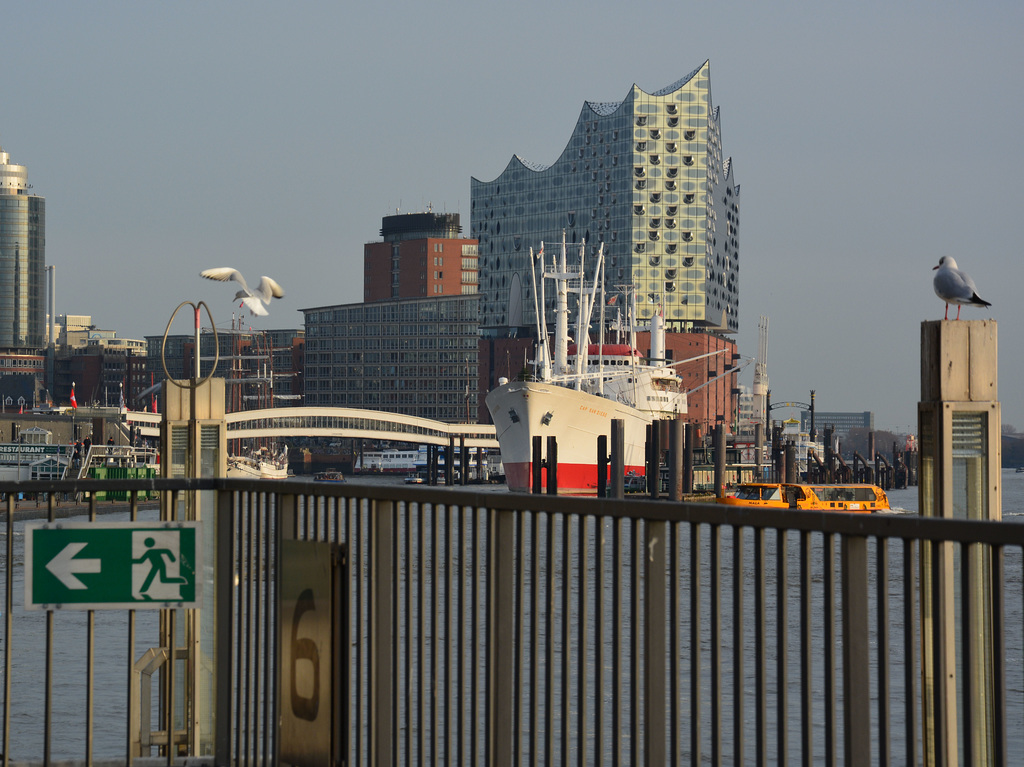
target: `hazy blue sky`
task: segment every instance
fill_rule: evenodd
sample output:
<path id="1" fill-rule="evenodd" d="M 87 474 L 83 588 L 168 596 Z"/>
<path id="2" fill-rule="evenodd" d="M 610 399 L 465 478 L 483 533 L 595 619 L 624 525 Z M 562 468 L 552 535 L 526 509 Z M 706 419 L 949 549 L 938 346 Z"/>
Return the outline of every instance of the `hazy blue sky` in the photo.
<path id="1" fill-rule="evenodd" d="M 226 325 L 234 308 L 226 286 L 198 279 L 201 268 L 224 265 L 277 278 L 288 292 L 261 327 L 299 327 L 302 308 L 362 300 L 362 244 L 379 239 L 380 218 L 397 210 L 459 212 L 468 231 L 470 177 L 494 179 L 516 152 L 531 162 L 552 163 L 562 151 L 584 101 L 619 101 L 634 82 L 646 91 L 663 88 L 710 58 L 713 102 L 721 109 L 722 142 L 742 189 L 740 244 L 740 352 L 756 354 L 758 316 L 770 317 L 769 368 L 774 401 L 805 400 L 813 387 L 820 410 L 874 410 L 878 428 L 908 429 L 917 422 L 920 321 L 942 318 L 944 304 L 931 292 L 932 267 L 947 253 L 972 275 L 991 310 L 964 309 L 963 317 L 999 321 L 1003 421 L 1024 430 L 1024 265 L 1021 258 L 1024 103 L 1024 7 L 1020 2 L 897 3 L 467 2 L 443 3 L 7 3 L 0 7 L 4 44 L 0 60 L 0 143 L 47 201 L 47 262 L 57 266 L 57 313 L 91 314 L 98 326 L 132 337 L 160 333 L 182 300 L 206 300 Z"/>

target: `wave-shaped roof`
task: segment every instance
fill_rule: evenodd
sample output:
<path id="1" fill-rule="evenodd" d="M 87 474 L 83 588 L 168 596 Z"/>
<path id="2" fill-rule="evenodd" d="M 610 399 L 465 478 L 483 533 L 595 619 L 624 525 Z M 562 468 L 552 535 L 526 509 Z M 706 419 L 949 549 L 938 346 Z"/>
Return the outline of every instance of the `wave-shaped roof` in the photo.
<path id="1" fill-rule="evenodd" d="M 709 64 L 709 59 L 688 74 L 669 85 L 649 94 L 656 97 L 666 96 L 678 90 L 691 80 Z M 588 108 L 598 115 L 603 117 L 611 115 L 621 107 L 629 96 L 617 102 L 601 102 L 585 101 L 584 109 Z M 527 160 L 518 154 L 514 154 L 503 172 L 508 171 L 510 166 L 517 162 L 526 169 L 536 172 L 541 172 L 553 167 L 554 163 L 541 163 Z M 717 120 L 717 106 L 714 113 Z"/>
<path id="2" fill-rule="evenodd" d="M 687 83 L 701 71 L 706 66 L 708 62 L 706 62 L 688 74 L 671 84 L 653 92 L 649 95 L 659 97 L 673 93 Z M 625 99 L 618 102 L 593 102 L 589 101 L 585 103 L 597 114 L 601 116 L 607 116 L 613 114 L 623 103 Z"/>

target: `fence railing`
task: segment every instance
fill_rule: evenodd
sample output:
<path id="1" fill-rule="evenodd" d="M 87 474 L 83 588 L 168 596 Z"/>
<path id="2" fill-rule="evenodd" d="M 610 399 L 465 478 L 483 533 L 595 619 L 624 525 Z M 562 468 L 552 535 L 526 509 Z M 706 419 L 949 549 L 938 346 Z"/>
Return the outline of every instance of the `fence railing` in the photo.
<path id="1" fill-rule="evenodd" d="M 69 506 L 48 501 L 17 510 L 8 486 L 4 555 L 3 760 L 121 758 L 139 764 L 191 757 L 217 764 L 279 764 L 282 736 L 277 724 L 313 688 L 280 689 L 280 646 L 305 641 L 280 628 L 282 541 L 325 542 L 338 552 L 339 589 L 333 594 L 332 689 L 318 692 L 336 764 L 471 764 L 881 763 L 963 762 L 1024 763 L 1024 524 L 924 519 L 914 515 L 771 511 L 642 500 L 586 499 L 412 487 L 231 480 L 121 481 L 17 485 L 17 492 L 159 491 L 168 499 L 161 510 L 123 508 L 124 517 L 173 516 L 188 492 L 207 494 L 204 530 L 212 539 L 209 605 L 216 618 L 194 647 L 216 649 L 190 658 L 184 618 L 175 613 L 25 613 L 15 585 L 20 584 L 19 514 L 66 514 Z M 955 649 L 956 684 L 923 689 L 932 605 L 921 597 L 921 562 L 938 546 L 951 546 L 964 563 L 987 551 L 991 568 L 962 567 L 954 608 L 961 629 Z M 155 649 L 178 668 L 171 691 L 161 669 L 150 693 L 154 725 L 140 724 L 126 705 L 140 698 L 133 663 Z M 971 618 L 981 598 L 991 631 L 979 635 Z M 981 674 L 993 682 L 981 711 L 974 696 Z M 84 514 L 96 520 L 107 509 L 94 501 Z M 950 722 L 958 729 L 952 741 L 940 731 Z M 941 751 L 950 742 L 958 743 L 956 755 Z M 182 679 L 199 679 L 191 694 Z M 152 727 L 144 739 L 132 727 Z"/>

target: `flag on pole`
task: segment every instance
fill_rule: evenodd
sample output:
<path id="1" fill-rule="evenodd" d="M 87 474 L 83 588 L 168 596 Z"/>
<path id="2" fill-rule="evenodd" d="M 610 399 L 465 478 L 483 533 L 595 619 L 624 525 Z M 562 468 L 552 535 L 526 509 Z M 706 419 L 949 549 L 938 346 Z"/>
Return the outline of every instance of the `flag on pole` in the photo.
<path id="1" fill-rule="evenodd" d="M 119 408 L 121 411 L 125 411 L 127 409 L 124 397 L 123 383 L 120 389 L 120 397 Z"/>
<path id="2" fill-rule="evenodd" d="M 77 409 L 77 402 L 75 394 L 75 385 L 73 381 L 72 388 L 70 398 L 70 403 L 73 409 Z"/>

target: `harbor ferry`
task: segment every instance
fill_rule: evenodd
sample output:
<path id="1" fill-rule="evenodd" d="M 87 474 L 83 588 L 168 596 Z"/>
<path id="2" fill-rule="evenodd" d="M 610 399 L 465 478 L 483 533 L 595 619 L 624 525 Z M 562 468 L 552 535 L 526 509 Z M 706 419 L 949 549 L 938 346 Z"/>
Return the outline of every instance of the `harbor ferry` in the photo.
<path id="1" fill-rule="evenodd" d="M 791 509 L 867 513 L 890 510 L 887 494 L 878 486 L 866 484 L 840 484 L 834 485 L 783 483 L 746 483 L 739 486 L 735 494 L 717 499 L 720 504 L 753 508 L 778 509 Z"/>

